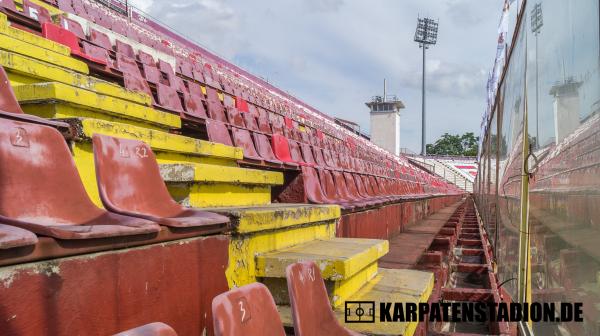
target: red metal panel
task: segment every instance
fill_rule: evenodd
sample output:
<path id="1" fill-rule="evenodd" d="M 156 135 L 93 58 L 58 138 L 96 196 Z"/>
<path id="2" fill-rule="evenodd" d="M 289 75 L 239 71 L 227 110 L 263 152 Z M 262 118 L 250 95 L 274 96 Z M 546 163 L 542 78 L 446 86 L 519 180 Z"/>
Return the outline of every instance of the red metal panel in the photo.
<path id="1" fill-rule="evenodd" d="M 229 241 L 226 236 L 210 236 L 163 243 L 139 248 L 134 248 L 46 261 L 23 265 L 17 269 L 5 270 L 11 272 L 10 280 L 3 279 L 0 288 L 0 329 L 3 335 L 11 336 L 48 335 L 108 335 L 139 326 L 150 321 L 161 321 L 171 326 L 181 335 L 200 335 L 204 333 L 212 334 L 212 322 L 211 301 L 217 295 L 228 290 L 225 270 L 228 264 L 228 249 Z"/>

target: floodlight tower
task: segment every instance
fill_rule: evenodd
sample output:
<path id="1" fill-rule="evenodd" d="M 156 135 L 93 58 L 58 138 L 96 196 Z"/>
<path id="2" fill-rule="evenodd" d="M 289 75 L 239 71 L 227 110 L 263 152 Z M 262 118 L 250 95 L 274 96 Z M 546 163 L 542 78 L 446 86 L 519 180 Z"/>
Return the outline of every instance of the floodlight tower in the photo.
<path id="1" fill-rule="evenodd" d="M 543 25 L 542 4 L 537 2 L 533 7 L 530 14 L 531 22 L 531 28 L 532 32 L 535 36 L 535 41 L 536 75 L 536 91 L 535 95 L 536 101 L 536 112 L 535 116 L 536 120 L 536 138 L 535 147 L 539 148 L 540 144 L 539 131 L 539 88 L 538 55 L 538 36 L 540 32 Z"/>
<path id="2" fill-rule="evenodd" d="M 438 21 L 426 17 L 422 18 L 418 17 L 418 22 L 414 38 L 414 41 L 419 43 L 419 47 L 422 48 L 423 53 L 422 76 L 422 144 L 421 155 L 426 155 L 426 89 L 426 51 L 430 45 L 435 45 L 437 41 L 438 27 Z"/>

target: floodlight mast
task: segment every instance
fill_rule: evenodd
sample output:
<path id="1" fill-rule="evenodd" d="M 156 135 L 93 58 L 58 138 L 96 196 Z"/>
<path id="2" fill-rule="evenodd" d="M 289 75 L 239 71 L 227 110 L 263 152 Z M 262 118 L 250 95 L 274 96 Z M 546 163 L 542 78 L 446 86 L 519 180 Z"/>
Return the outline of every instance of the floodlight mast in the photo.
<path id="1" fill-rule="evenodd" d="M 438 21 L 424 17 L 425 18 L 418 17 L 418 22 L 414 38 L 414 41 L 419 43 L 419 47 L 422 48 L 423 55 L 422 74 L 422 142 L 421 155 L 427 155 L 426 146 L 426 51 L 430 45 L 435 45 L 437 41 L 438 27 Z"/>
<path id="2" fill-rule="evenodd" d="M 539 148 L 541 144 L 540 145 L 539 130 L 539 85 L 538 46 L 538 35 L 540 34 L 543 24 L 542 3 L 536 3 L 533 7 L 530 14 L 531 22 L 531 30 L 535 37 L 535 53 L 536 75 L 536 91 L 535 95 L 536 103 L 535 117 L 536 121 L 536 135 L 535 148 Z"/>

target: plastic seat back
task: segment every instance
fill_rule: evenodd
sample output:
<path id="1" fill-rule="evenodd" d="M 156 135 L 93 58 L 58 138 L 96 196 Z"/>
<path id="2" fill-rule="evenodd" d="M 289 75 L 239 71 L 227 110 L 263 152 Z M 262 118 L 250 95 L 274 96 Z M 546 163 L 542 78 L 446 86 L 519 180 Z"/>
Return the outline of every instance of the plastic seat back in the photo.
<path id="1" fill-rule="evenodd" d="M 272 148 L 271 143 L 267 136 L 261 133 L 254 132 L 253 135 L 255 142 L 257 151 L 260 156 L 264 159 L 270 162 L 277 163 L 282 163 L 277 158 L 274 153 Z"/>
<path id="2" fill-rule="evenodd" d="M 105 34 L 94 29 L 90 29 L 89 41 L 100 47 L 101 47 L 107 50 L 112 50 L 112 45 L 108 36 Z"/>
<path id="3" fill-rule="evenodd" d="M 86 39 L 86 35 L 80 23 L 71 19 L 61 16 L 60 19 L 60 24 L 62 28 L 67 30 L 73 33 L 80 39 Z"/>
<path id="4" fill-rule="evenodd" d="M 209 142 L 210 141 L 230 146 L 234 146 L 232 140 L 226 125 L 222 122 L 216 120 L 206 119 L 206 125 Z"/>
<path id="5" fill-rule="evenodd" d="M 246 128 L 242 114 L 237 108 L 233 107 L 226 109 L 228 119 L 230 124 L 238 127 L 245 128 Z"/>
<path id="6" fill-rule="evenodd" d="M 300 144 L 303 157 L 305 162 L 311 165 L 317 165 L 317 164 L 313 155 L 313 153 L 312 149 L 310 145 L 305 143 Z"/>
<path id="7" fill-rule="evenodd" d="M 114 335 L 112 336 L 177 336 L 177 334 L 173 328 L 166 324 L 161 322 L 153 322 L 155 323 L 150 323 L 142 326 L 127 330 Z"/>
<path id="8" fill-rule="evenodd" d="M 261 158 L 257 152 L 255 147 L 251 136 L 248 130 L 232 127 L 232 136 L 236 147 L 241 147 L 244 153 L 244 157 L 254 160 L 261 160 Z"/>
<path id="9" fill-rule="evenodd" d="M 288 142 L 289 144 L 289 148 L 290 154 L 292 161 L 301 165 L 312 165 L 305 162 L 302 156 L 301 150 L 299 145 L 297 142 L 293 140 L 289 140 Z"/>
<path id="10" fill-rule="evenodd" d="M 99 194 L 106 208 L 112 211 L 134 215 L 149 215 L 157 217 L 173 217 L 181 213 L 184 208 L 172 199 L 160 174 L 159 168 L 154 154 L 150 147 L 142 141 L 116 138 L 94 133 L 93 140 L 94 155 Z"/>
<path id="11" fill-rule="evenodd" d="M 280 160 L 284 162 L 295 162 L 291 156 L 289 144 L 288 139 L 282 135 L 278 134 L 273 134 L 271 139 L 272 141 L 272 146 L 276 157 Z"/>
<path id="12" fill-rule="evenodd" d="M 161 79 L 162 77 L 160 71 L 156 66 L 144 64 L 142 63 L 143 70 L 144 74 L 144 77 L 148 82 L 156 84 L 161 83 Z M 139 67 L 138 70 L 139 72 Z"/>
<path id="13" fill-rule="evenodd" d="M 326 335 L 356 335 L 344 328 L 338 321 L 331 307 L 326 288 L 319 269 L 313 261 L 306 261 L 289 265 L 286 269 L 286 273 L 287 283 L 294 324 L 294 335 L 299 336 Z"/>
<path id="14" fill-rule="evenodd" d="M 156 84 L 157 92 L 157 96 L 158 102 L 163 108 L 174 111 L 181 112 L 183 111 L 182 103 L 176 90 L 169 86 L 165 85 L 158 83 L 160 84 Z"/>
<path id="15" fill-rule="evenodd" d="M 206 111 L 201 97 L 196 94 L 184 93 L 185 114 L 197 118 L 206 119 L 207 117 Z"/>
<path id="16" fill-rule="evenodd" d="M 319 204 L 328 203 L 332 203 L 325 195 L 316 169 L 311 167 L 305 166 L 301 167 L 302 172 L 302 176 L 305 196 L 309 202 Z"/>
<path id="17" fill-rule="evenodd" d="M 241 113 L 242 116 L 245 124 L 248 129 L 254 131 L 260 131 L 260 129 L 256 120 L 255 116 L 254 116 L 250 113 Z"/>
<path id="18" fill-rule="evenodd" d="M 262 132 L 269 134 L 272 134 L 272 130 L 269 122 L 268 117 L 259 114 L 258 121 L 259 130 Z"/>
<path id="19" fill-rule="evenodd" d="M 94 205 L 85 190 L 66 142 L 59 132 L 50 127 L 8 120 L 0 118 L 0 200 L 0 219 L 6 223 L 20 226 L 34 232 L 65 239 L 78 238 L 90 238 L 154 232 L 158 231 L 158 226 L 154 223 L 142 220 L 126 223 L 132 218 L 110 214 Z"/>
<path id="20" fill-rule="evenodd" d="M 323 167 L 328 166 L 326 162 L 325 161 L 322 150 L 318 147 L 314 146 L 313 149 L 314 156 L 316 164 L 319 166 Z"/>
<path id="21" fill-rule="evenodd" d="M 220 294 L 213 299 L 212 306 L 214 333 L 217 336 L 260 336 L 264 335 L 281 336 L 285 335 L 282 323 L 274 301 L 267 287 L 260 283 L 254 283 Z"/>

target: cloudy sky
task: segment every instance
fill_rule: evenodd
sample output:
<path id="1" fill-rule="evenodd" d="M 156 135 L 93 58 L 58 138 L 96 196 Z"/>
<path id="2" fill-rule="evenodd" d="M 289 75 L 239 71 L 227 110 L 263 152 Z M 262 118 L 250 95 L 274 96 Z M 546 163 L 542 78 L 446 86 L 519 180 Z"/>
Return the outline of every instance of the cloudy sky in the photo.
<path id="1" fill-rule="evenodd" d="M 130 0 L 129 2 L 210 50 L 254 74 L 263 78 L 325 113 L 358 122 L 363 130 L 369 133 L 369 110 L 364 104 L 374 95 L 382 94 L 383 78 L 388 79 L 388 93 L 397 95 L 407 105 L 401 117 L 401 146 L 420 151 L 421 80 L 421 51 L 413 40 L 417 15 L 439 18 L 440 31 L 437 45 L 428 51 L 427 69 L 428 83 L 428 142 L 434 142 L 443 132 L 460 133 L 467 131 L 479 132 L 479 123 L 485 104 L 486 75 L 492 65 L 496 47 L 497 31 L 503 0 L 262 0 L 258 1 L 238 0 Z"/>

